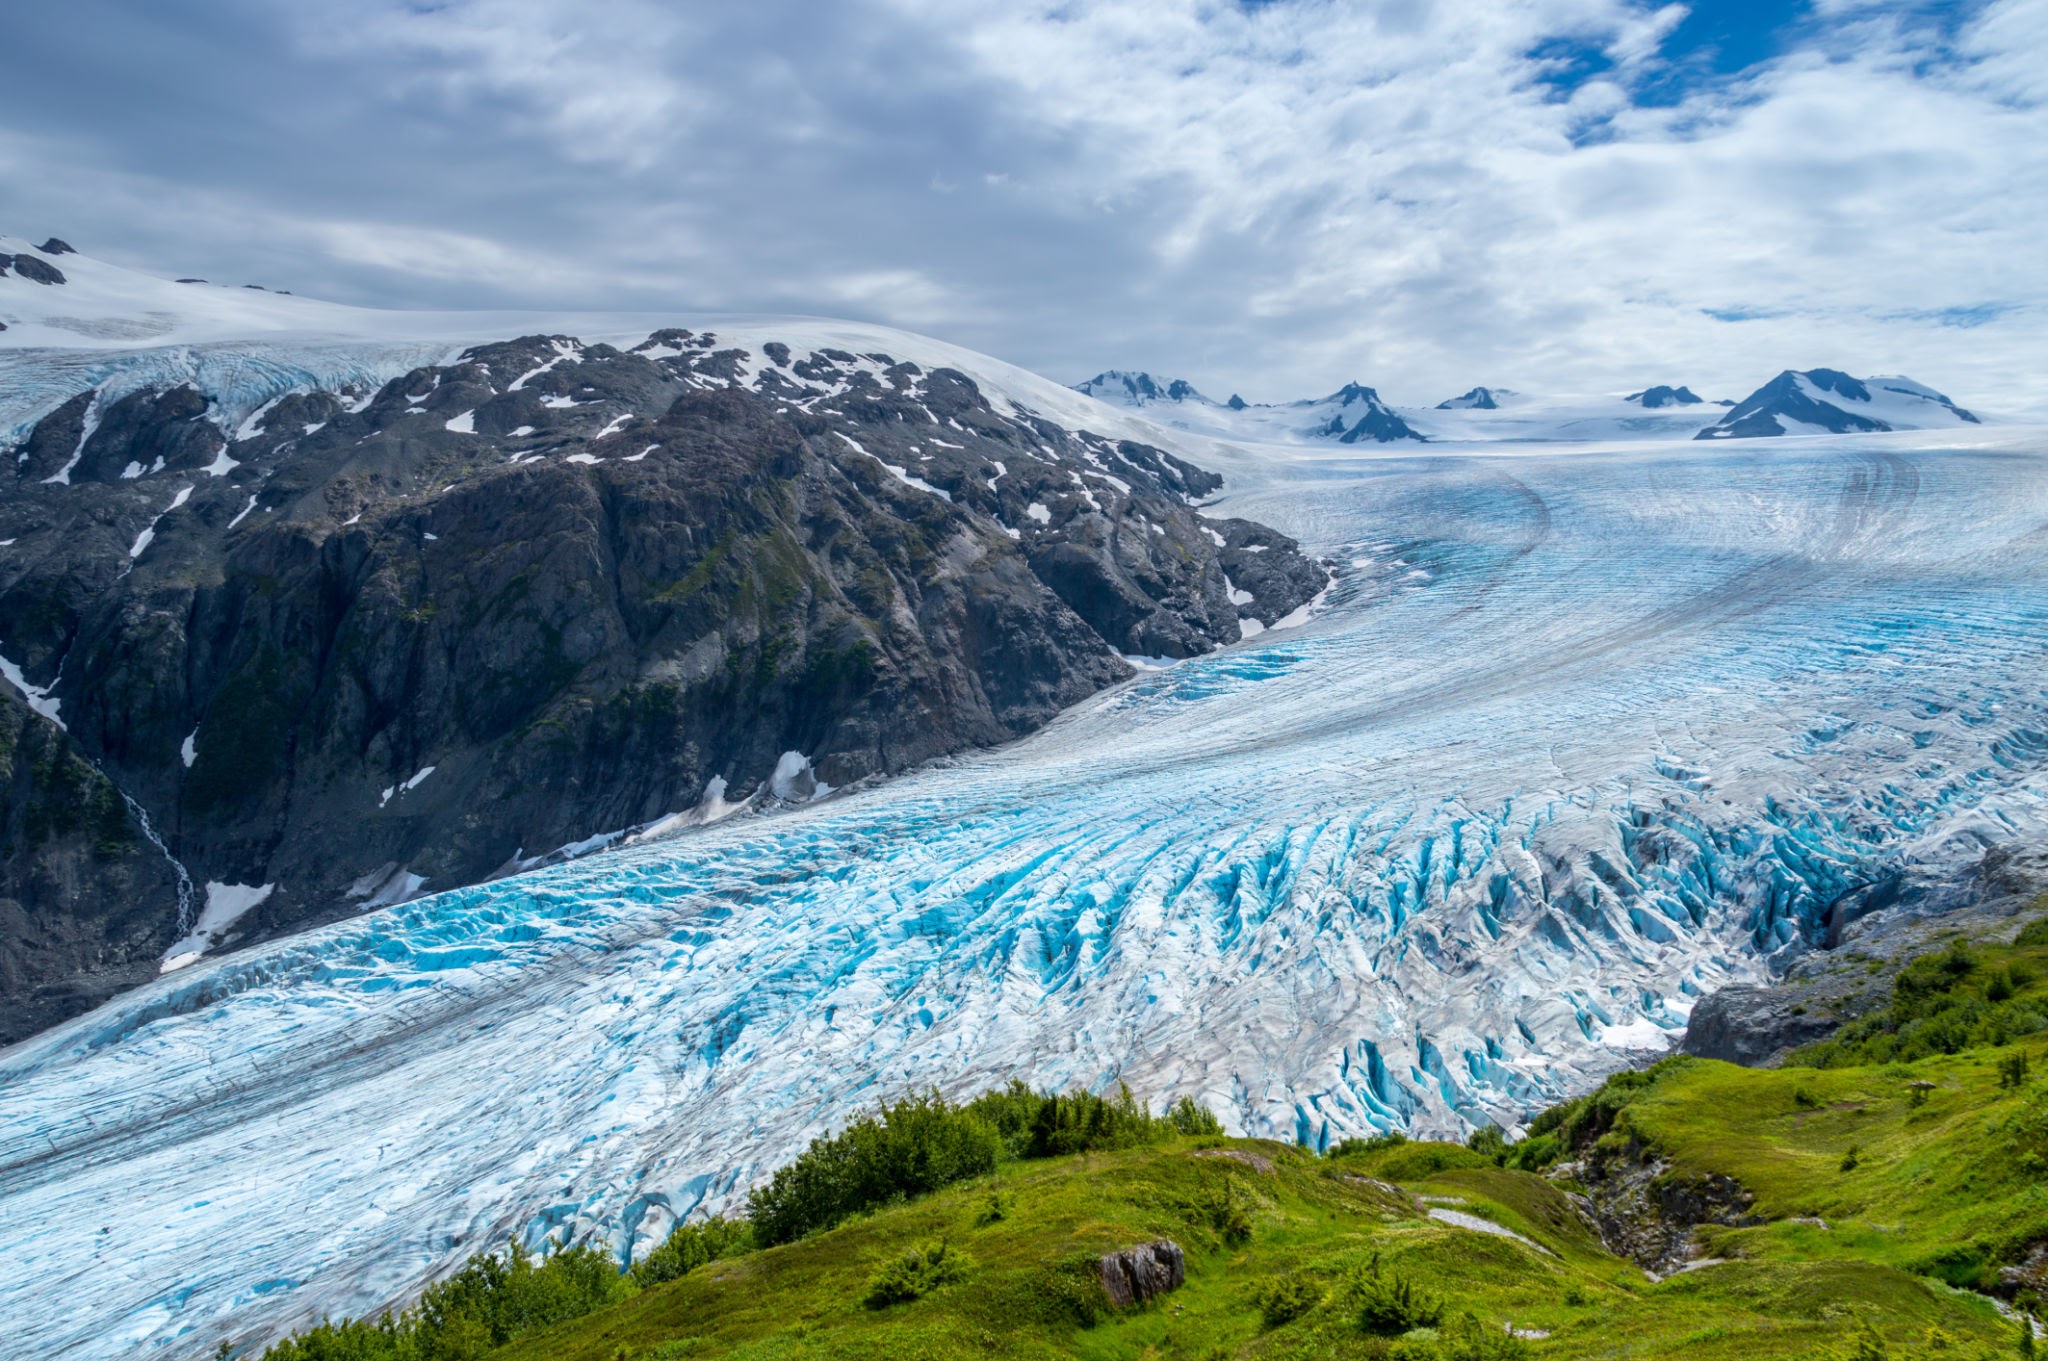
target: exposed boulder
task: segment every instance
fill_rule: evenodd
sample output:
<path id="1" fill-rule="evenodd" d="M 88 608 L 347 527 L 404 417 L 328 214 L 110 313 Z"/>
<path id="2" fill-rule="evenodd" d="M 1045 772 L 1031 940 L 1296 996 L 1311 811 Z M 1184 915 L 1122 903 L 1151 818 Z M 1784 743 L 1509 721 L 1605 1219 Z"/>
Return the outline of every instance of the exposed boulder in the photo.
<path id="1" fill-rule="evenodd" d="M 1114 1307 L 1123 1308 L 1145 1303 L 1178 1289 L 1185 1283 L 1185 1263 L 1183 1249 L 1173 1241 L 1162 1239 L 1107 1253 L 1100 1260 L 1100 1277 L 1103 1290 Z"/>
<path id="2" fill-rule="evenodd" d="M 77 253 L 75 249 L 66 242 L 53 236 L 35 249 L 46 255 L 60 255 Z"/>

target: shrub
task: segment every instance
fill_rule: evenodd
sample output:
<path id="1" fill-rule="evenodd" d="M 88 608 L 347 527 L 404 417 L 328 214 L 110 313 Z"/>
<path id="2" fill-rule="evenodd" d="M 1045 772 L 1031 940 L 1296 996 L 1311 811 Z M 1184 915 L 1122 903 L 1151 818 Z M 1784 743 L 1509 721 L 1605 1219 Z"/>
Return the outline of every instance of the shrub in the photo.
<path id="1" fill-rule="evenodd" d="M 1998 1067 L 1999 1075 L 1999 1085 L 2001 1089 L 2018 1089 L 2024 1085 L 2029 1073 L 2029 1062 L 2027 1054 L 2023 1051 L 2016 1052 L 2000 1060 Z"/>
<path id="2" fill-rule="evenodd" d="M 1840 1171 L 1847 1172 L 1854 1170 L 1860 1164 L 1860 1144 L 1852 1144 L 1845 1152 L 1839 1164 Z"/>
<path id="3" fill-rule="evenodd" d="M 1466 1141 L 1466 1148 L 1493 1160 L 1498 1164 L 1505 1164 L 1509 1145 L 1499 1126 L 1487 1125 L 1475 1129 Z"/>
<path id="4" fill-rule="evenodd" d="M 565 1247 L 539 1258 L 513 1243 L 505 1256 L 478 1253 L 456 1275 L 427 1289 L 418 1304 L 396 1317 L 387 1314 L 375 1323 L 359 1320 L 329 1321 L 265 1350 L 266 1361 L 466 1361 L 555 1323 L 584 1316 L 631 1293 L 610 1255 L 595 1248 Z"/>
<path id="5" fill-rule="evenodd" d="M 976 1215 L 977 1226 L 985 1226 L 1006 1220 L 1013 1211 L 1014 1201 L 1010 1195 L 998 1189 L 992 1189 L 982 1204 Z"/>
<path id="6" fill-rule="evenodd" d="M 1043 1099 L 1033 1122 L 1027 1156 L 1040 1157 L 1065 1155 L 1089 1150 L 1127 1148 L 1158 1141 L 1173 1129 L 1166 1121 L 1154 1119 L 1136 1102 L 1126 1086 L 1119 1084 L 1117 1095 L 1109 1100 L 1080 1088 L 1064 1096 L 1052 1095 Z"/>
<path id="7" fill-rule="evenodd" d="M 1227 1175 L 1218 1182 L 1206 1182 L 1195 1218 L 1217 1232 L 1226 1244 L 1236 1246 L 1249 1241 L 1253 1232 L 1249 1198 L 1239 1186 L 1236 1178 Z"/>
<path id="8" fill-rule="evenodd" d="M 815 1139 L 804 1153 L 775 1173 L 768 1184 L 749 1193 L 749 1209 L 756 1239 L 765 1247 L 785 1242 L 896 1200 L 928 1193 L 951 1183 L 993 1172 L 1004 1145 L 999 1132 L 969 1108 L 957 1110 L 935 1092 L 884 1105 L 877 1115 L 858 1120 L 834 1137 Z"/>
<path id="9" fill-rule="evenodd" d="M 1319 1280 L 1305 1272 L 1295 1272 L 1282 1276 L 1270 1278 L 1256 1286 L 1253 1293 L 1253 1302 L 1260 1312 L 1265 1326 L 1269 1328 L 1282 1326 L 1315 1308 L 1325 1298 L 1325 1288 Z"/>
<path id="10" fill-rule="evenodd" d="M 718 1217 L 698 1223 L 677 1225 L 665 1241 L 632 1267 L 630 1273 L 635 1284 L 643 1288 L 673 1280 L 712 1261 L 749 1251 L 753 1248 L 752 1227 L 747 1221 Z"/>
<path id="11" fill-rule="evenodd" d="M 1182 1136 L 1215 1137 L 1224 1135 L 1222 1123 L 1212 1111 L 1184 1095 L 1170 1107 L 1165 1118 Z"/>
<path id="12" fill-rule="evenodd" d="M 863 1302 L 872 1310 L 918 1299 L 942 1285 L 963 1279 L 972 1262 L 965 1254 L 942 1241 L 913 1249 L 883 1264 L 869 1278 Z"/>
<path id="13" fill-rule="evenodd" d="M 1375 1153 L 1401 1146 L 1407 1142 L 1407 1136 L 1399 1130 L 1390 1130 L 1375 1134 L 1365 1139 L 1346 1139 L 1340 1141 L 1328 1150 L 1328 1157 L 1349 1157 Z"/>
<path id="14" fill-rule="evenodd" d="M 1418 1328 L 1434 1327 L 1443 1320 L 1443 1301 L 1418 1287 L 1403 1274 L 1381 1275 L 1376 1254 L 1370 1268 L 1353 1282 L 1356 1316 L 1362 1331 L 1381 1336 L 1398 1336 Z"/>

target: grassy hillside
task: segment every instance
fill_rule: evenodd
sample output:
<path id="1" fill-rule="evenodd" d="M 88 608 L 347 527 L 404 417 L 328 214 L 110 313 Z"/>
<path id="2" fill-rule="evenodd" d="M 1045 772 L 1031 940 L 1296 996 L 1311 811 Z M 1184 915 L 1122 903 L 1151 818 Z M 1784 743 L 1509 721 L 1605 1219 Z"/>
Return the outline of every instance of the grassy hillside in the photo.
<path id="1" fill-rule="evenodd" d="M 1195 1111 L 1137 1125 L 1106 1102 L 1099 1131 L 1060 1112 L 1033 1117 L 1035 1097 L 1018 1087 L 980 1103 L 989 1149 L 946 1132 L 976 1109 L 912 1102 L 811 1154 L 758 1199 L 755 1230 L 687 1241 L 663 1268 L 591 1283 L 574 1309 L 535 1312 L 496 1349 L 481 1335 L 420 1334 L 412 1351 L 288 1347 L 278 1361 L 488 1356 L 493 1361 L 666 1361 L 676 1358 L 1239 1358 L 1734 1358 L 2031 1356 L 1989 1294 L 2015 1294 L 2000 1272 L 2048 1241 L 2048 1033 L 2023 1018 L 2048 986 L 2048 931 L 2034 929 L 2017 945 L 1945 953 L 1919 971 L 1940 987 L 1900 986 L 1905 1005 L 1799 1057 L 1830 1066 L 1751 1070 L 1706 1060 L 1672 1059 L 1544 1116 L 1520 1145 L 1370 1141 L 1324 1156 L 1287 1145 L 1207 1136 Z M 1645 1207 L 1721 1177 L 1741 1183 L 1744 1223 L 1700 1225 L 1693 1267 L 1660 1280 L 1606 1249 L 1571 1197 L 1624 1185 L 1632 1175 L 1649 1185 Z M 1186 1286 L 1147 1306 L 1111 1310 L 1094 1275 L 1100 1254 L 1165 1237 L 1186 1250 Z M 796 1221 L 788 1208 L 857 1165 L 951 1184 L 906 1202 L 874 1189 Z M 913 1145 L 950 1158 L 942 1175 L 902 1152 Z"/>

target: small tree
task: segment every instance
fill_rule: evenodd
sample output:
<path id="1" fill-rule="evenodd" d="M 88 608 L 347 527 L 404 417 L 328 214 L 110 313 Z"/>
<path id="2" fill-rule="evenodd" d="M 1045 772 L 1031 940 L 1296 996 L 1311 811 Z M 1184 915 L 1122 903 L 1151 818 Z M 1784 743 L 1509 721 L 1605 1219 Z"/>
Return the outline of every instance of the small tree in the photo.
<path id="1" fill-rule="evenodd" d="M 2029 1074 L 2029 1061 L 2025 1050 L 2019 1050 L 2000 1060 L 1998 1067 L 1999 1075 L 1999 1085 L 2001 1089 L 2018 1089 L 2024 1085 Z"/>

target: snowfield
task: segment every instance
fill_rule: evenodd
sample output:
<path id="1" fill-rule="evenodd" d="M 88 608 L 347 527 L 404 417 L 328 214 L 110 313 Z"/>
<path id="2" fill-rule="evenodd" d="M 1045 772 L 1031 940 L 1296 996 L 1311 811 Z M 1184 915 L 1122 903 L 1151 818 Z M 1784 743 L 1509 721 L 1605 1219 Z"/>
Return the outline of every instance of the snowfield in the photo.
<path id="1" fill-rule="evenodd" d="M 1762 441 L 1489 449 L 1225 444 L 1175 436 L 990 360 L 870 328 L 764 321 L 760 336 L 948 361 L 1061 423 L 1166 442 L 1230 479 L 1216 510 L 1271 522 L 1339 565 L 1319 613 L 1220 653 L 1143 672 L 1016 745 L 768 816 L 741 816 L 525 876 L 421 899 L 221 959 L 208 956 L 0 1057 L 0 1334 L 24 1357 L 181 1357 L 397 1302 L 477 1249 L 570 1234 L 642 1252 L 679 1216 L 725 1206 L 814 1137 L 878 1098 L 932 1085 L 960 1095 L 1016 1077 L 1207 1100 L 1233 1130 L 1317 1143 L 1383 1128 L 1449 1134 L 1526 1115 L 1671 1042 L 1699 995 L 1744 980 L 1868 892 L 1939 905 L 1995 846 L 2041 843 L 2048 803 L 2048 430 L 2016 428 Z M 297 342 L 236 394 L 242 420 L 283 383 L 385 369 L 418 341 L 383 351 Z M 196 345 L 118 361 L 146 367 L 264 353 Z M 24 351 L 10 396 L 24 410 L 27 382 L 61 357 Z M 263 890 L 215 884 L 223 912 Z"/>

